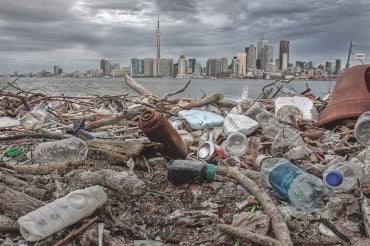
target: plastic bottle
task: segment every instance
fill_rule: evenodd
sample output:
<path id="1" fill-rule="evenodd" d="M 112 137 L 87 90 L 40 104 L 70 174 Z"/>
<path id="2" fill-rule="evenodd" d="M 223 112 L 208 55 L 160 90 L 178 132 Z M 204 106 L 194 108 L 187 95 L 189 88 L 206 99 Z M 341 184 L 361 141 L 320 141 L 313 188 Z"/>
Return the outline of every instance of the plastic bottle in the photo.
<path id="1" fill-rule="evenodd" d="M 27 156 L 34 162 L 44 163 L 49 162 L 64 162 L 81 160 L 86 158 L 88 150 L 88 146 L 85 141 L 79 138 L 75 137 L 71 138 L 49 142 L 45 142 L 40 144 L 32 151 Z"/>
<path id="2" fill-rule="evenodd" d="M 341 161 L 343 162 L 338 162 L 331 165 L 326 170 L 323 174 L 323 180 L 326 185 L 335 193 L 348 192 L 358 184 L 358 180 L 361 181 L 364 176 L 364 171 L 362 167 L 358 163 L 350 161 Z"/>
<path id="3" fill-rule="evenodd" d="M 174 159 L 185 159 L 188 153 L 187 148 L 181 137 L 175 128 L 171 124 L 164 115 L 155 111 L 149 110 L 143 113 L 139 120 L 139 127 L 142 131 L 148 138 L 150 141 L 162 143 L 163 145 L 163 153 L 168 156 Z"/>
<path id="4" fill-rule="evenodd" d="M 226 152 L 229 156 L 234 156 L 238 157 L 242 156 L 247 152 L 248 148 L 249 142 L 245 134 L 238 132 L 233 132 L 235 133 L 231 133 L 223 143 L 223 146 Z"/>
<path id="5" fill-rule="evenodd" d="M 50 116 L 49 112 L 47 112 L 47 109 L 43 107 L 39 107 L 28 113 L 23 117 L 20 119 L 20 123 L 25 129 L 30 130 L 37 130 L 43 127 L 46 121 L 49 120 Z"/>
<path id="6" fill-rule="evenodd" d="M 167 171 L 167 179 L 171 182 L 175 184 L 193 183 L 197 183 L 199 184 L 205 181 L 215 181 L 215 165 L 200 161 L 186 160 L 172 160 Z"/>
<path id="7" fill-rule="evenodd" d="M 359 143 L 365 147 L 369 146 L 370 144 L 370 111 L 368 111 L 363 113 L 359 116 L 354 129 L 354 135 L 356 139 Z"/>
<path id="8" fill-rule="evenodd" d="M 307 173 L 293 164 L 285 158 L 273 158 L 263 155 L 257 156 L 256 162 L 259 167 L 266 182 L 268 184 L 276 190 L 279 195 L 288 200 L 298 209 L 307 212 L 319 212 L 324 205 L 324 200 L 328 194 L 329 190 L 322 181 L 322 180 L 315 176 Z"/>
<path id="9" fill-rule="evenodd" d="M 106 194 L 101 186 L 94 186 L 83 189 L 76 190 L 61 198 L 55 200 L 19 218 L 18 221 L 20 227 L 20 231 L 23 237 L 28 241 L 37 241 L 49 236 L 58 231 L 92 214 L 97 208 L 105 203 L 107 199 L 107 195 Z"/>

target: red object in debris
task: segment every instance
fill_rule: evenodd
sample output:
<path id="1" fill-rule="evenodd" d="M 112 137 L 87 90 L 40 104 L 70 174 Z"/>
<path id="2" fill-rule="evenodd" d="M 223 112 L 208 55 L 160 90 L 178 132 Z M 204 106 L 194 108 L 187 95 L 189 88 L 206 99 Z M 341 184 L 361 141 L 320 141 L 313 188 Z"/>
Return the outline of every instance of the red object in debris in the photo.
<path id="1" fill-rule="evenodd" d="M 197 156 L 202 159 L 208 162 L 212 162 L 216 160 L 218 158 L 224 159 L 228 158 L 227 154 L 217 145 L 215 144 L 211 141 L 205 141 L 198 147 Z"/>
<path id="2" fill-rule="evenodd" d="M 139 120 L 139 127 L 142 131 L 148 138 L 151 142 L 158 142 L 163 144 L 163 154 L 168 156 L 174 159 L 186 159 L 188 153 L 187 148 L 181 137 L 171 123 L 167 119 L 164 115 L 158 112 L 151 110 L 146 110 L 142 115 Z"/>
<path id="3" fill-rule="evenodd" d="M 329 102 L 326 108 L 322 112 L 316 125 L 321 126 L 339 119 L 351 118 L 360 116 L 363 112 L 370 111 L 370 65 L 360 65 L 346 69 L 339 77 L 336 82 L 333 92 L 331 94 Z"/>

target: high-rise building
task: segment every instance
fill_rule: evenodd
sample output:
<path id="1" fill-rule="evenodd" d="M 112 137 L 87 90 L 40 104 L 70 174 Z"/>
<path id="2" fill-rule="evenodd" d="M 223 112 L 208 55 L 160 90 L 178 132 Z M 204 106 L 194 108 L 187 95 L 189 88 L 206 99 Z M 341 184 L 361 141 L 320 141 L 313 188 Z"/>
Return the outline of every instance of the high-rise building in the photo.
<path id="1" fill-rule="evenodd" d="M 165 59 L 161 58 L 163 59 L 154 59 L 154 63 L 153 68 L 154 69 L 153 74 L 160 77 L 167 76 L 173 76 L 173 59 Z M 158 71 L 155 69 L 159 68 L 159 70 Z"/>
<path id="2" fill-rule="evenodd" d="M 193 75 L 196 76 L 202 76 L 202 68 L 201 64 L 197 63 L 196 62 L 194 69 Z"/>
<path id="3" fill-rule="evenodd" d="M 110 72 L 110 67 L 109 60 L 107 59 L 102 59 L 100 62 L 100 68 L 102 71 L 103 75 L 108 75 Z"/>
<path id="4" fill-rule="evenodd" d="M 268 41 L 263 39 L 265 38 L 262 35 L 261 40 L 258 41 L 257 46 L 256 66 L 258 69 L 262 69 L 262 59 L 263 59 L 262 55 L 263 55 L 262 53 L 265 46 L 268 45 Z"/>
<path id="5" fill-rule="evenodd" d="M 157 52 L 157 61 L 155 63 L 155 71 L 153 75 L 156 76 L 161 76 L 156 72 L 158 72 L 162 69 L 159 67 L 161 63 L 160 58 L 161 58 L 160 53 L 160 38 L 161 34 L 160 29 L 159 12 L 159 10 L 158 9 L 157 16 L 157 23 L 156 38 L 157 44 L 156 42 Z M 171 69 L 172 71 L 172 68 Z"/>
<path id="6" fill-rule="evenodd" d="M 178 61 L 178 74 L 183 75 L 188 74 L 188 68 L 187 61 L 184 55 L 181 55 Z"/>
<path id="7" fill-rule="evenodd" d="M 280 42 L 279 57 L 279 63 L 280 61 L 279 68 L 280 70 L 285 71 L 287 70 L 289 62 L 289 41 L 285 40 L 281 40 Z"/>
<path id="8" fill-rule="evenodd" d="M 54 66 L 54 75 L 58 75 L 59 66 Z"/>
<path id="9" fill-rule="evenodd" d="M 326 61 L 325 66 L 325 70 L 329 75 L 333 74 L 333 61 Z"/>
<path id="10" fill-rule="evenodd" d="M 341 71 L 341 60 L 340 59 L 336 59 L 335 66 L 335 73 L 333 74 L 338 75 L 339 75 Z"/>
<path id="11" fill-rule="evenodd" d="M 237 59 L 238 67 L 238 73 L 236 74 L 241 75 L 246 75 L 247 65 L 246 66 L 247 58 L 247 54 L 244 52 L 237 52 L 237 57 L 236 55 Z"/>
<path id="12" fill-rule="evenodd" d="M 130 61 L 130 75 L 133 76 L 140 76 L 144 74 L 144 60 L 136 58 L 132 58 Z"/>
<path id="13" fill-rule="evenodd" d="M 261 69 L 267 72 L 273 72 L 269 70 L 270 66 L 269 66 L 273 61 L 273 46 L 267 44 L 263 47 L 260 60 L 260 69 Z"/>
<path id="14" fill-rule="evenodd" d="M 206 74 L 211 77 L 217 77 L 221 72 L 221 59 L 219 59 L 209 58 L 207 61 L 207 72 Z"/>
<path id="15" fill-rule="evenodd" d="M 196 62 L 196 59 L 194 58 L 190 58 L 188 64 L 188 73 L 194 73 L 195 66 Z"/>
<path id="16" fill-rule="evenodd" d="M 221 73 L 227 73 L 228 71 L 228 59 L 226 58 L 222 58 L 220 59 L 221 61 Z"/>
<path id="17" fill-rule="evenodd" d="M 247 71 L 251 70 L 255 70 L 256 68 L 256 48 L 252 43 L 249 47 L 247 55 Z"/>
<path id="18" fill-rule="evenodd" d="M 144 76 L 149 77 L 153 77 L 154 73 L 153 75 L 154 68 L 153 70 L 154 60 L 156 59 L 152 58 L 144 58 Z"/>

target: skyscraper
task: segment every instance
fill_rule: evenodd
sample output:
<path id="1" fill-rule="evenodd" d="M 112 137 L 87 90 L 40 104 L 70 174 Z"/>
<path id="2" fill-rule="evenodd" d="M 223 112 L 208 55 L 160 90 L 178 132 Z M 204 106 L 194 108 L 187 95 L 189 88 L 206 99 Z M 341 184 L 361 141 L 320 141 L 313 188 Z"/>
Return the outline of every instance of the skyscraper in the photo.
<path id="1" fill-rule="evenodd" d="M 267 45 L 264 45 L 261 53 L 260 62 L 260 69 L 261 69 L 267 72 L 271 72 L 269 68 L 268 70 L 270 64 L 272 63 L 273 59 L 273 46 L 271 45 L 265 44 Z"/>
<path id="2" fill-rule="evenodd" d="M 144 73 L 144 60 L 136 58 L 132 58 L 130 62 L 130 75 L 132 76 L 143 75 Z"/>
<path id="3" fill-rule="evenodd" d="M 264 40 L 264 36 L 262 34 L 261 40 L 258 41 L 257 46 L 257 58 L 256 65 L 258 69 L 263 69 L 261 68 L 262 64 L 261 64 L 262 62 L 262 55 L 263 49 L 267 44 L 268 46 L 268 41 L 266 40 Z"/>
<path id="4" fill-rule="evenodd" d="M 188 68 L 187 61 L 184 55 L 181 55 L 178 61 L 178 74 L 183 75 L 188 73 Z"/>
<path id="5" fill-rule="evenodd" d="M 249 70 L 255 70 L 256 68 L 256 48 L 252 43 L 249 47 L 247 57 L 247 73 L 248 71 Z"/>
<path id="6" fill-rule="evenodd" d="M 228 71 L 228 59 L 226 58 L 221 58 L 221 73 L 227 73 Z"/>
<path id="7" fill-rule="evenodd" d="M 110 70 L 110 66 L 109 61 L 108 59 L 102 59 L 100 62 L 100 69 L 101 69 L 103 74 L 109 74 Z"/>
<path id="8" fill-rule="evenodd" d="M 289 62 L 289 41 L 285 40 L 281 40 L 280 42 L 279 59 L 280 62 L 279 67 L 280 70 L 285 71 L 287 70 Z"/>
<path id="9" fill-rule="evenodd" d="M 246 68 L 247 68 L 246 64 L 247 58 L 247 54 L 244 52 L 237 52 L 238 71 L 238 75 L 245 75 L 246 73 Z"/>
<path id="10" fill-rule="evenodd" d="M 335 75 L 339 75 L 341 71 L 341 60 L 340 59 L 336 59 L 335 66 Z"/>
<path id="11" fill-rule="evenodd" d="M 188 71 L 190 73 L 194 73 L 195 66 L 196 62 L 196 59 L 195 58 L 191 58 L 189 59 L 188 68 L 189 68 Z"/>
<path id="12" fill-rule="evenodd" d="M 157 26 L 156 35 L 157 45 L 156 43 L 157 49 L 157 60 L 155 64 L 156 67 L 155 68 L 154 76 L 158 76 L 159 75 L 158 72 L 160 71 L 160 67 L 159 67 L 161 63 L 160 60 L 160 38 L 161 32 L 160 32 L 159 15 L 159 11 L 158 9 L 157 16 Z"/>

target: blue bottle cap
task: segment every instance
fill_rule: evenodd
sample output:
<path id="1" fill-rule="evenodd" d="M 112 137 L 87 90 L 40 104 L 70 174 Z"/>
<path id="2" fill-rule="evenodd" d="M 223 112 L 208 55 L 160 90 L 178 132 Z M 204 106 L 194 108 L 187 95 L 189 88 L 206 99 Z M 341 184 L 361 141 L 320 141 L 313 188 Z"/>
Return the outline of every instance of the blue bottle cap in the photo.
<path id="1" fill-rule="evenodd" d="M 330 171 L 326 176 L 326 180 L 327 184 L 329 184 L 331 186 L 337 186 L 341 184 L 343 180 L 343 177 L 341 173 L 337 171 Z"/>

